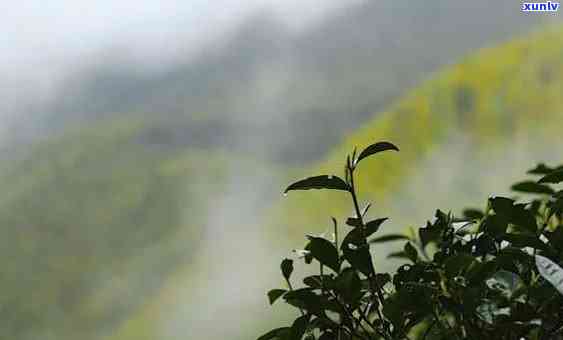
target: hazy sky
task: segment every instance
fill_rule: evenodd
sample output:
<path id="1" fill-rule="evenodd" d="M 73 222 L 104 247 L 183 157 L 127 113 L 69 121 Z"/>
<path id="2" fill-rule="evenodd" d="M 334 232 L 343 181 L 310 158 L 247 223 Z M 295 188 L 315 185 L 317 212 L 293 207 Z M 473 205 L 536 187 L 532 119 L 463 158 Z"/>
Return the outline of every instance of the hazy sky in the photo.
<path id="1" fill-rule="evenodd" d="M 264 8 L 273 10 L 288 23 L 297 28 L 319 19 L 330 10 L 362 1 L 358 0 L 136 0 L 24 0 L 15 1 L 0 0 L 0 82 L 0 118 L 32 98 L 36 101 L 49 96 L 63 77 L 85 64 L 92 64 L 109 56 L 105 52 L 110 51 L 111 57 L 122 56 L 130 60 L 165 63 L 181 51 L 183 57 L 192 49 L 197 49 L 202 43 L 222 35 L 252 12 Z"/>
<path id="2" fill-rule="evenodd" d="M 53 67 L 69 58 L 83 57 L 86 53 L 106 47 L 118 47 L 130 49 L 138 53 L 165 54 L 178 45 L 179 37 L 184 48 L 220 34 L 250 12 L 263 7 L 273 9 L 289 22 L 300 24 L 313 18 L 317 18 L 329 9 L 348 3 L 357 2 L 357 0 L 229 0 L 94 0 L 32 0 L 14 1 L 0 0 L 0 49 L 0 63 L 2 70 L 24 67 L 49 65 Z"/>

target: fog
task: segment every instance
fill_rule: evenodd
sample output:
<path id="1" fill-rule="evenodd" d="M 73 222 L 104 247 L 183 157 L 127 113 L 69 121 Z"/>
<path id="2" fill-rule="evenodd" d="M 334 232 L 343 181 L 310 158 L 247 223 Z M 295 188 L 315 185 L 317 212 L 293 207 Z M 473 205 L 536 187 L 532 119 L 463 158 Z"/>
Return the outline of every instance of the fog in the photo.
<path id="1" fill-rule="evenodd" d="M 130 0 L 118 1 L 102 0 L 93 2 L 89 1 L 54 0 L 48 2 L 25 0 L 21 1 L 3 1 L 0 5 L 0 51 L 0 71 L 3 75 L 2 86 L 8 97 L 34 89 L 48 91 L 76 66 L 90 63 L 102 53 L 123 54 L 122 58 L 149 66 L 169 62 L 180 55 L 183 60 L 191 53 L 224 36 L 251 13 L 260 10 L 273 12 L 284 22 L 295 29 L 301 29 L 319 20 L 330 11 L 343 6 L 344 2 L 331 0 L 327 1 L 315 0 L 300 1 L 292 0 L 282 2 L 270 0 L 232 0 L 212 1 L 198 0 L 182 1 L 172 0 L 154 1 L 146 0 L 134 1 Z M 358 1 L 346 1 L 347 5 Z"/>
<path id="2" fill-rule="evenodd" d="M 102 332 L 113 340 L 137 339 L 137 331 L 147 339 L 249 339 L 286 311 L 268 309 L 265 291 L 281 285 L 277 266 L 281 258 L 291 256 L 290 247 L 300 248 L 301 234 L 323 231 L 321 227 L 294 225 L 271 230 L 271 215 L 282 204 L 281 188 L 304 168 L 313 168 L 357 130 L 438 71 L 480 48 L 498 44 L 531 31 L 549 19 L 522 15 L 512 0 L 502 0 L 497 11 L 489 11 L 490 0 L 461 1 L 439 0 L 429 6 L 418 1 L 325 0 L 119 1 L 25 1 L 0 4 L 0 131 L 0 138 L 17 137 L 6 142 L 10 156 L 24 149 L 32 156 L 6 173 L 0 172 L 7 193 L 0 201 L 2 223 L 18 237 L 35 241 L 36 234 L 20 232 L 20 225 L 56 230 L 55 236 L 37 241 L 39 250 L 56 248 L 53 269 L 42 266 L 42 252 L 14 243 L 13 251 L 43 270 L 52 287 L 62 287 L 53 308 L 24 297 L 9 331 L 23 328 L 21 339 L 37 338 L 52 330 L 52 339 L 75 338 L 83 332 L 96 340 Z M 433 179 L 411 178 L 395 189 L 396 206 L 384 201 L 381 206 L 396 215 L 411 204 L 419 219 L 438 204 L 449 204 L 457 186 L 476 188 L 461 198 L 473 200 L 483 194 L 481 182 L 496 190 L 536 161 L 549 158 L 539 141 L 533 147 L 505 155 L 500 147 L 485 155 L 464 157 L 474 152 L 470 137 L 461 136 L 436 142 L 444 145 L 406 165 Z M 78 320 L 71 326 L 30 321 L 31 327 L 20 326 L 28 300 L 33 306 L 31 316 L 53 313 Z M 491 154 L 498 160 L 493 167 L 512 171 L 502 182 L 479 177 Z M 395 136 L 402 139 L 405 122 L 396 122 Z M 67 285 L 76 290 L 76 302 L 66 296 Z M 57 262 L 76 256 L 77 260 L 67 268 Z M 457 136 L 459 126 L 452 123 L 446 135 Z M 461 172 L 472 178 L 465 184 L 456 177 Z M 73 247 L 76 240 L 83 242 L 85 248 Z M 72 280 L 88 282 L 85 289 Z M 400 220 L 399 228 L 412 220 Z M 104 254 L 107 262 L 97 266 Z"/>

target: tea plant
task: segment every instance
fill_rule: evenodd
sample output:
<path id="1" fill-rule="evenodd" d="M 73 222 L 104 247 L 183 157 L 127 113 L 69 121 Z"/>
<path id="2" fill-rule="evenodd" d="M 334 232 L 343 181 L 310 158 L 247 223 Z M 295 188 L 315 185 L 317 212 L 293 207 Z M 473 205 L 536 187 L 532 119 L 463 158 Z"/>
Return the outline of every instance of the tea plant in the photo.
<path id="1" fill-rule="evenodd" d="M 551 168 L 542 164 L 528 172 L 540 179 L 516 183 L 511 189 L 535 198 L 525 202 L 505 197 L 489 197 L 485 210 L 467 209 L 460 218 L 438 210 L 433 221 L 420 228 L 416 236 L 410 237 L 400 234 L 391 234 L 375 237 L 387 218 L 368 219 L 370 204 L 360 206 L 355 172 L 364 159 L 382 152 L 400 150 L 390 142 L 377 142 L 359 153 L 355 151 L 346 158 L 344 177 L 324 175 L 306 178 L 290 185 L 285 191 L 318 189 L 339 190 L 348 194 L 355 213 L 344 222 L 351 230 L 339 241 L 337 221 L 333 218 L 334 240 L 308 235 L 308 243 L 301 254 L 305 264 L 318 266 L 318 275 L 306 276 L 299 285 L 292 281 L 294 261 L 286 258 L 281 264 L 281 272 L 287 284 L 287 288 L 271 290 L 267 295 L 271 304 L 281 299 L 295 308 L 299 315 L 290 325 L 272 330 L 258 339 L 300 340 L 397 339 L 563 339 L 563 269 L 558 265 L 563 259 L 563 191 L 553 187 L 563 181 L 563 167 Z M 382 242 L 403 241 L 405 247 L 389 256 L 403 259 L 407 263 L 400 266 L 394 274 L 377 272 L 370 250 Z"/>

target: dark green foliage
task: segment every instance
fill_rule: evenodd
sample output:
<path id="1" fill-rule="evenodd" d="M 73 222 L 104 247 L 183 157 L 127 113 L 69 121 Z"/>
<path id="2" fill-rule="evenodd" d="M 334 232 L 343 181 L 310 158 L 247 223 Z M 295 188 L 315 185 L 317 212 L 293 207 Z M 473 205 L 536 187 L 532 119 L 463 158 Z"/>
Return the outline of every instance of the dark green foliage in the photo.
<path id="1" fill-rule="evenodd" d="M 365 222 L 368 208 L 360 209 L 354 175 L 359 161 L 378 152 L 399 149 L 388 142 L 374 143 L 357 155 L 355 150 L 346 160 L 345 180 L 335 177 L 317 176 L 293 184 L 286 190 L 298 190 L 315 188 L 343 190 L 349 192 L 355 214 L 345 222 L 351 228 L 339 244 L 337 222 L 334 218 L 335 241 L 310 236 L 304 263 L 311 263 L 313 258 L 319 262 L 320 275 L 306 276 L 303 288 L 293 289 L 290 278 L 294 263 L 285 259 L 281 267 L 290 290 L 276 289 L 267 293 L 271 304 L 282 296 L 286 303 L 299 309 L 301 314 L 291 326 L 273 330 L 258 339 L 300 340 L 355 339 L 507 339 L 563 339 L 563 270 L 560 266 L 563 258 L 563 194 L 547 184 L 562 182 L 561 168 L 551 168 L 542 164 L 528 173 L 542 177 L 539 181 L 523 181 L 511 187 L 516 191 L 538 196 L 525 203 L 504 197 L 489 198 L 486 210 L 466 209 L 461 219 L 437 209 L 434 219 L 409 237 L 401 234 L 390 234 L 371 238 L 388 218 L 380 218 Z M 407 241 L 401 250 L 388 256 L 406 261 L 394 274 L 376 272 L 370 248 L 389 241 Z M 330 268 L 334 273 L 325 274 L 324 267 Z"/>
<path id="2" fill-rule="evenodd" d="M 286 280 L 289 280 L 294 269 L 293 264 L 293 260 L 288 259 L 284 259 L 286 260 L 283 260 L 280 267 L 283 275 Z"/>
<path id="3" fill-rule="evenodd" d="M 335 176 L 325 175 L 310 177 L 300 181 L 294 183 L 287 188 L 286 187 L 285 194 L 289 191 L 296 190 L 325 189 L 333 189 L 340 190 L 349 191 L 350 189 L 346 183 L 340 178 Z"/>
<path id="4" fill-rule="evenodd" d="M 563 182 L 563 168 L 559 170 L 555 171 L 548 174 L 539 180 L 539 183 L 555 183 L 555 184 Z"/>
<path id="5" fill-rule="evenodd" d="M 322 264 L 330 268 L 336 272 L 338 272 L 340 267 L 338 251 L 334 245 L 326 239 L 318 237 L 309 237 L 310 241 L 306 248 L 306 250 L 310 251 L 311 256 Z"/>
<path id="6" fill-rule="evenodd" d="M 525 181 L 515 184 L 510 188 L 514 191 L 529 193 L 544 194 L 553 194 L 554 190 L 548 186 L 544 185 L 531 181 Z"/>
<path id="7" fill-rule="evenodd" d="M 356 163 L 359 163 L 361 160 L 377 153 L 390 150 L 399 151 L 399 150 L 396 146 L 391 143 L 387 142 L 379 142 L 371 145 L 361 152 L 357 159 Z"/>
<path id="8" fill-rule="evenodd" d="M 286 292 L 287 294 L 287 290 L 283 289 L 274 289 L 270 291 L 269 290 L 268 295 L 269 301 L 272 306 L 281 296 L 283 296 Z"/>

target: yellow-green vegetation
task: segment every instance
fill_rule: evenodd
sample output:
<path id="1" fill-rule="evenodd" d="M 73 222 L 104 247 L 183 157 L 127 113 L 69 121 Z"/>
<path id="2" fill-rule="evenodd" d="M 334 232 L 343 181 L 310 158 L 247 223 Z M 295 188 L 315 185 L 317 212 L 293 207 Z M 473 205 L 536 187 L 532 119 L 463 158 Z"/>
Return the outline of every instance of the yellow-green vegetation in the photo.
<path id="1" fill-rule="evenodd" d="M 0 175 L 0 184 L 3 192 L 0 201 L 0 223 L 2 234 L 0 241 L 2 277 L 0 281 L 1 328 L 0 338 L 34 338 L 55 339 L 78 337 L 82 339 L 106 333 L 122 322 L 123 317 L 139 307 L 150 296 L 160 289 L 163 279 L 183 264 L 189 263 L 197 248 L 205 218 L 207 199 L 225 185 L 226 157 L 202 150 L 170 147 L 153 143 L 145 136 L 155 127 L 155 122 L 128 120 L 112 120 L 76 130 L 34 147 L 31 152 L 3 165 Z"/>
<path id="2" fill-rule="evenodd" d="M 563 104 L 563 29 L 558 25 L 497 47 L 484 49 L 439 73 L 351 135 L 324 161 L 313 167 L 314 173 L 342 175 L 342 158 L 356 146 L 360 149 L 378 140 L 390 140 L 401 148 L 400 154 L 387 154 L 363 164 L 359 179 L 362 197 L 383 204 L 398 204 L 396 193 L 402 190 L 401 179 L 427 176 L 423 193 L 427 201 L 436 202 L 431 184 L 439 180 L 438 176 L 456 176 L 470 183 L 472 178 L 492 176 L 496 172 L 495 166 L 509 167 L 514 160 L 549 161 L 534 153 L 535 146 L 562 150 Z M 343 217 L 351 212 L 342 193 L 323 193 L 294 194 L 283 203 L 279 216 L 292 216 L 274 228 L 290 228 L 294 237 L 306 231 L 322 231 L 329 227 L 327 216 Z M 467 160 L 454 175 L 450 160 L 452 151 Z M 451 205 L 467 192 L 444 192 Z M 435 156 L 436 163 L 428 170 L 422 165 L 433 160 L 432 155 L 446 149 L 451 153 Z M 412 204 L 424 206 L 426 202 L 412 202 L 416 195 L 409 191 L 401 197 Z M 403 216 L 401 222 L 422 222 Z M 468 183 L 467 189 L 474 192 L 479 191 Z M 497 178 L 500 182 L 509 183 L 509 179 Z M 526 169 L 514 169 L 515 174 L 521 173 Z M 431 217 L 432 211 L 427 209 L 425 216 Z M 452 145 L 465 144 L 456 150 Z M 475 182 L 484 189 L 486 183 Z M 300 174 L 311 174 L 311 168 Z M 472 200 L 481 196 L 468 195 Z M 495 151 L 503 149 L 500 155 Z"/>

